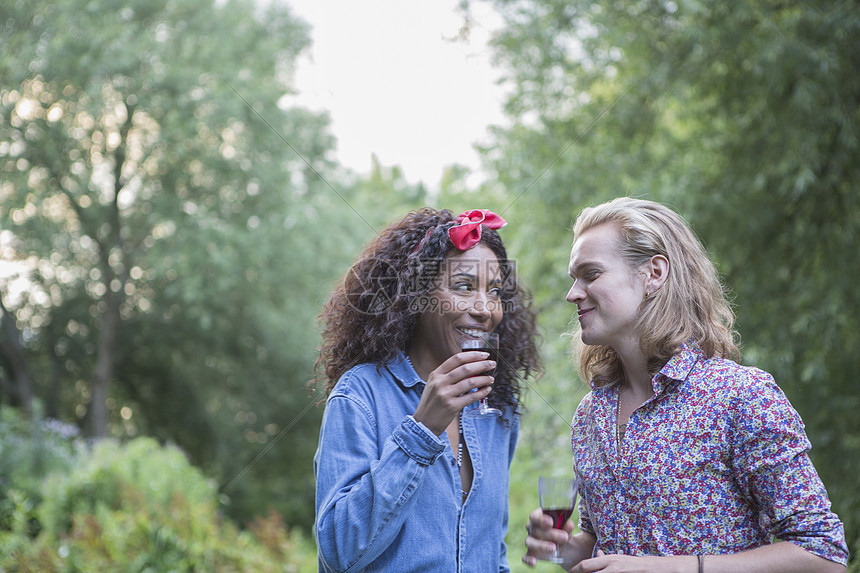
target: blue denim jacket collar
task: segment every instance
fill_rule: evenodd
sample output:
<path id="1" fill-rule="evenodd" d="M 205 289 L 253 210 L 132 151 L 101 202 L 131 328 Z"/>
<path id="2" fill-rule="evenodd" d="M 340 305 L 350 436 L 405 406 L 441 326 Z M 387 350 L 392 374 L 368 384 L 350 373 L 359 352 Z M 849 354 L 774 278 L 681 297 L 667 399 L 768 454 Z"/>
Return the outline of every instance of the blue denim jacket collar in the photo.
<path id="1" fill-rule="evenodd" d="M 385 366 L 400 384 L 405 388 L 411 388 L 417 385 L 426 385 L 425 381 L 418 375 L 407 355 L 398 350 L 398 356 Z"/>

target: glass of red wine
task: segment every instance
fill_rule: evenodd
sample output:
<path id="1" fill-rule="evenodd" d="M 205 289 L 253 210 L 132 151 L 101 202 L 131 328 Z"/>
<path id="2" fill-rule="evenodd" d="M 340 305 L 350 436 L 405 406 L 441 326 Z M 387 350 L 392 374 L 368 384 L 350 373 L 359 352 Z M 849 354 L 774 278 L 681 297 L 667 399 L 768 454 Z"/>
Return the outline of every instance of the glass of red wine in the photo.
<path id="1" fill-rule="evenodd" d="M 539 477 L 539 501 L 542 512 L 553 519 L 553 527 L 557 529 L 563 529 L 564 525 L 572 514 L 576 502 L 578 483 L 575 478 L 565 477 Z M 553 555 L 549 556 L 548 561 L 559 564 L 564 563 L 557 548 Z"/>
<path id="2" fill-rule="evenodd" d="M 490 332 L 472 331 L 468 333 L 462 333 L 460 341 L 461 351 L 481 351 L 489 353 L 489 359 L 498 362 L 498 351 L 499 341 L 498 334 Z M 498 409 L 490 406 L 486 397 L 480 400 L 477 407 L 465 411 L 465 415 L 480 416 L 500 416 L 502 412 Z M 483 373 L 482 375 L 494 375 L 494 369 Z"/>

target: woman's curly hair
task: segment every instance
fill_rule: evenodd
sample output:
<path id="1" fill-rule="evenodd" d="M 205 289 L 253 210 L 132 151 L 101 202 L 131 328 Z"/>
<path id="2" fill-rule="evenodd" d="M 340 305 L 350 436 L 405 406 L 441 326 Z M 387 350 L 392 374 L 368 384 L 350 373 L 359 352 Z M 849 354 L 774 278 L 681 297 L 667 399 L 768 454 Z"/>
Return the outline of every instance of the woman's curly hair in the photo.
<path id="1" fill-rule="evenodd" d="M 362 363 L 375 363 L 379 369 L 402 352 L 407 353 L 420 317 L 434 287 L 442 262 L 454 247 L 448 238 L 448 229 L 457 222 L 449 210 L 424 208 L 411 212 L 388 227 L 363 251 L 331 294 L 319 317 L 323 325 L 322 343 L 315 367 L 319 379 L 325 380 L 325 393 L 330 393 L 339 378 L 352 367 Z M 513 262 L 509 260 L 501 239 L 495 230 L 483 227 L 480 242 L 492 250 L 499 262 L 503 282 L 502 291 L 503 318 L 496 330 L 499 334 L 499 359 L 490 403 L 496 406 L 517 406 L 521 390 L 521 382 L 543 369 L 537 350 L 536 317 L 529 292 L 518 283 Z"/>

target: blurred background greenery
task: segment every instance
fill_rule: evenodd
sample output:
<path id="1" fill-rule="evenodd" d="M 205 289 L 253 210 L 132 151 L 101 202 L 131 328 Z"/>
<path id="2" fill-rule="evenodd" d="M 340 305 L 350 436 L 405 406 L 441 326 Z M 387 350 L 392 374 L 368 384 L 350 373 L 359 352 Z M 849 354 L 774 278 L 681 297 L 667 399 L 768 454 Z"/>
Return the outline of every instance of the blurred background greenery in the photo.
<path id="1" fill-rule="evenodd" d="M 497 127 L 482 148 L 487 179 L 474 185 L 465 167 L 447 167 L 437 189 L 408 182 L 400 167 L 376 164 L 370 174 L 358 175 L 335 161 L 328 115 L 282 104 L 293 88 L 295 59 L 311 45 L 308 27 L 281 2 L 177 0 L 9 0 L 0 4 L 0 462 L 0 571 L 314 571 L 312 459 L 322 412 L 320 393 L 308 391 L 319 334 L 316 316 L 328 292 L 365 243 L 389 221 L 423 204 L 458 211 L 478 205 L 501 212 L 510 223 L 503 236 L 539 308 L 547 373 L 526 392 L 522 438 L 512 470 L 509 554 L 513 571 L 520 571 L 525 519 L 535 505 L 537 474 L 569 465 L 568 421 L 585 388 L 571 368 L 564 335 L 572 313 L 565 303 L 571 222 L 582 207 L 623 194 L 651 198 L 676 207 L 700 234 L 732 291 L 746 361 L 772 372 L 806 422 L 814 459 L 856 554 L 860 540 L 860 387 L 856 380 L 860 297 L 858 108 L 860 104 L 860 9 L 855 2 L 693 1 L 487 0 L 505 21 L 491 44 L 508 90 L 506 127 Z M 461 2 L 465 27 L 473 2 Z"/>

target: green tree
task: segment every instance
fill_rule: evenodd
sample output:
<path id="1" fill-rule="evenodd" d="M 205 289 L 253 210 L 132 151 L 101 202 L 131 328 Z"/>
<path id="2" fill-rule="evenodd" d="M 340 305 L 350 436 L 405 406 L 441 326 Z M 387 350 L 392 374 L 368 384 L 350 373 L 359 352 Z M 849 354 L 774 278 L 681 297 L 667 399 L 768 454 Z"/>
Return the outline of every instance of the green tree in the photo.
<path id="1" fill-rule="evenodd" d="M 3 297 L 28 360 L 33 395 L 45 403 L 47 415 L 83 422 L 89 436 L 148 434 L 180 444 L 198 464 L 218 477 L 233 515 L 246 518 L 275 506 L 291 521 L 310 520 L 313 481 L 308 476 L 320 413 L 304 386 L 311 375 L 320 283 L 330 280 L 343 256 L 342 234 L 325 224 L 330 212 L 347 208 L 339 185 L 348 179 L 330 160 L 333 143 L 326 116 L 284 106 L 295 58 L 309 43 L 307 27 L 282 4 L 272 3 L 265 8 L 249 0 L 201 3 L 194 0 L 7 2 L 0 7 L 0 224 L 6 261 L 18 264 L 30 284 L 18 300 L 4 287 Z"/>
<path id="2" fill-rule="evenodd" d="M 506 108 L 514 126 L 496 130 L 495 140 L 486 150 L 487 163 L 510 194 L 513 209 L 529 208 L 528 225 L 511 231 L 537 247 L 524 270 L 535 286 L 545 326 L 561 326 L 571 313 L 559 310 L 566 280 L 562 271 L 570 241 L 569 224 L 582 207 L 619 195 L 645 196 L 672 204 L 689 219 L 715 257 L 734 295 L 746 360 L 773 373 L 804 418 L 813 446 L 812 455 L 845 525 L 853 554 L 860 543 L 860 499 L 855 484 L 860 465 L 860 389 L 854 381 L 859 325 L 852 317 L 860 295 L 852 285 L 860 274 L 860 259 L 852 245 L 860 230 L 858 139 L 860 87 L 854 64 L 860 56 L 860 11 L 854 2 L 777 2 L 750 0 L 726 5 L 682 0 L 666 2 L 536 0 L 522 1 L 494 0 L 505 23 L 493 43 L 512 92 Z"/>

